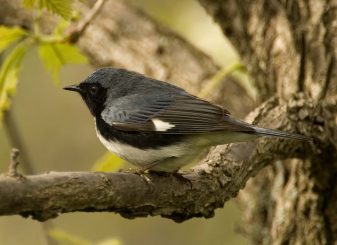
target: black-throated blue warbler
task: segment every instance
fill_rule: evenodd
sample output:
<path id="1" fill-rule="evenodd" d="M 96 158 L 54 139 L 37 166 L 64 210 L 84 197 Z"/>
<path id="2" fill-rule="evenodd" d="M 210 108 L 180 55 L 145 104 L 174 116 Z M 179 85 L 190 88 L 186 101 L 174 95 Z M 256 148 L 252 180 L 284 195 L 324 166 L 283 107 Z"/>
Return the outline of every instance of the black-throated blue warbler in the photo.
<path id="1" fill-rule="evenodd" d="M 137 166 L 142 170 L 148 170 L 171 172 L 175 172 L 195 158 L 206 147 L 222 144 L 249 140 L 264 136 L 271 136 L 303 140 L 311 140 L 310 137 L 269 129 L 261 128 L 233 118 L 226 110 L 190 94 L 181 88 L 168 83 L 150 78 L 138 73 L 123 69 L 107 68 L 101 68 L 93 73 L 78 85 L 67 86 L 63 89 L 79 92 L 95 119 L 97 135 L 100 140 L 108 150 L 116 154 L 127 161 Z"/>

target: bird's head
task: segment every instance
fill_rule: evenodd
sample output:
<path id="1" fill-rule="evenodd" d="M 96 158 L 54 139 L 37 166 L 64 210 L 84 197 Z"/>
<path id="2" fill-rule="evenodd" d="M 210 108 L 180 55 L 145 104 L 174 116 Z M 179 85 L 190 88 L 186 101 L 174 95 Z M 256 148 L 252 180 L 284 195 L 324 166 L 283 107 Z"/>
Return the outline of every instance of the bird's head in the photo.
<path id="1" fill-rule="evenodd" d="M 114 85 L 116 78 L 116 69 L 110 68 L 103 68 L 96 71 L 87 77 L 84 81 L 77 85 L 73 85 L 64 87 L 63 89 L 78 92 L 81 96 L 85 102 L 93 116 L 97 116 L 104 110 L 105 104 L 108 98 L 109 92 Z"/>
<path id="2" fill-rule="evenodd" d="M 141 74 L 123 69 L 109 68 L 101 68 L 89 75 L 84 81 L 77 85 L 73 85 L 65 87 L 63 89 L 77 92 L 81 95 L 88 107 L 93 116 L 99 116 L 104 109 L 106 105 L 111 104 L 116 99 L 130 94 L 141 93 L 147 94 L 149 85 L 148 84 L 148 80 Z"/>

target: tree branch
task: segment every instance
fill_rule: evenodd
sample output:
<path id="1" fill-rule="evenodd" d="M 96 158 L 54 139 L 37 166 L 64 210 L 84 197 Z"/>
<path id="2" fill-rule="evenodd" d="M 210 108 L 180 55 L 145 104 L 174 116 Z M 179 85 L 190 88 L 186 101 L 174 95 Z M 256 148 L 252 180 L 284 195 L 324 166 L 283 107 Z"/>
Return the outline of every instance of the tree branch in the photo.
<path id="1" fill-rule="evenodd" d="M 197 94 L 211 78 L 215 75 L 219 68 L 209 57 L 180 36 L 166 27 L 161 25 L 140 10 L 127 4 L 123 1 L 115 0 L 107 0 L 103 7 L 82 36 L 78 42 L 79 47 L 88 55 L 92 64 L 97 67 L 108 66 L 122 67 L 140 72 L 161 80 L 173 82 L 187 90 L 193 94 Z M 227 77 L 220 83 L 216 90 L 212 90 L 212 95 L 208 99 L 221 105 L 225 105 L 227 109 L 234 112 L 238 115 L 243 116 L 253 109 L 252 102 L 245 90 L 232 79 Z M 87 5 L 79 3 L 77 7 L 82 13 L 86 13 L 89 9 Z M 232 99 L 234 95 L 239 96 L 243 103 L 236 103 Z"/>
<path id="2" fill-rule="evenodd" d="M 28 150 L 25 145 L 21 136 L 17 125 L 13 117 L 13 115 L 11 111 L 7 111 L 5 114 L 4 119 L 4 126 L 6 130 L 5 131 L 12 147 L 14 147 L 20 150 L 20 158 L 22 159 L 23 163 L 22 165 L 21 163 L 21 168 L 23 169 L 26 174 L 31 174 L 35 173 L 34 167 L 31 161 L 31 158 L 29 157 Z"/>
<path id="3" fill-rule="evenodd" d="M 113 66 L 126 68 L 146 74 L 154 78 L 172 82 L 186 89 L 193 94 L 197 94 L 205 84 L 215 75 L 219 68 L 209 56 L 199 50 L 174 32 L 163 26 L 138 9 L 127 4 L 123 1 L 117 0 L 105 0 L 104 4 L 99 11 L 95 13 L 95 18 L 91 19 L 90 23 L 86 23 L 86 28 L 79 38 L 77 44 L 80 48 L 89 58 L 91 64 L 95 67 Z M 226 77 L 208 99 L 218 104 L 223 105 L 229 110 L 239 116 L 245 116 L 253 107 L 254 103 L 241 86 L 232 79 Z M 18 25 L 28 29 L 33 27 L 31 13 L 22 8 L 20 0 L 9 1 L 5 0 L 0 0 L 0 24 L 7 25 Z M 41 28 L 45 32 L 51 32 L 52 26 L 57 21 L 52 16 L 46 15 L 41 23 L 45 25 Z M 85 17 L 92 7 L 78 1 L 75 8 Z M 237 103 L 231 98 L 235 96 L 240 97 L 241 102 Z M 75 22 L 75 29 L 79 26 Z M 73 27 L 69 29 L 70 33 Z"/>
<path id="4" fill-rule="evenodd" d="M 86 29 L 99 12 L 103 6 L 106 1 L 107 0 L 97 0 L 93 6 L 78 23 L 74 27 L 69 30 L 68 39 L 70 43 L 76 43 L 81 36 L 82 36 Z"/>
<path id="5" fill-rule="evenodd" d="M 35 219 L 42 221 L 55 217 L 62 213 L 78 211 L 94 212 L 101 211 L 116 212 L 127 218 L 159 215 L 180 222 L 193 217 L 212 217 L 216 208 L 222 207 L 227 200 L 236 196 L 240 189 L 244 187 L 247 180 L 268 164 L 276 160 L 295 157 L 302 158 L 312 158 L 319 157 L 326 144 L 316 145 L 309 143 L 287 140 L 265 138 L 254 142 L 217 146 L 200 165 L 185 173 L 184 177 L 191 181 L 191 185 L 172 175 L 168 176 L 159 176 L 155 174 L 148 174 L 151 183 L 146 182 L 143 177 L 132 173 L 88 173 L 84 172 L 62 173 L 53 172 L 40 175 L 28 176 L 24 179 L 20 180 L 6 176 L 0 176 L 0 215 L 10 215 L 19 214 L 25 217 L 31 216 Z M 337 100 L 329 103 L 323 102 L 317 106 L 313 103 L 302 98 L 291 100 L 287 105 L 279 104 L 279 100 L 275 98 L 265 103 L 254 113 L 250 115 L 250 119 L 255 118 L 255 122 L 264 126 L 271 125 L 281 129 L 295 131 L 300 128 L 301 132 L 320 138 L 326 142 L 337 142 L 337 132 L 335 127 L 329 128 L 334 124 Z M 299 117 L 298 110 L 305 111 L 305 117 Z M 321 135 L 322 130 L 333 132 L 329 135 Z M 322 125 L 321 117 L 326 119 Z M 306 106 L 302 106 L 305 101 Z"/>

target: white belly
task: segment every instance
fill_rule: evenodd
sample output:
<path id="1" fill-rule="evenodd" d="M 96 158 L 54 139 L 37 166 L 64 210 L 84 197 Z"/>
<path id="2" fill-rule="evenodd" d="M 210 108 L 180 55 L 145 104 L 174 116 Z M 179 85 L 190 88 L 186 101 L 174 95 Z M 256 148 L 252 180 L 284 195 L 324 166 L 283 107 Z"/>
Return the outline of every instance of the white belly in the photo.
<path id="1" fill-rule="evenodd" d="M 96 130 L 98 138 L 107 149 L 111 152 L 117 155 L 123 159 L 129 162 L 138 166 L 143 167 L 150 165 L 151 163 L 158 162 L 158 168 L 160 164 L 160 161 L 165 160 L 169 158 L 179 158 L 189 153 L 188 147 L 184 144 L 179 144 L 165 147 L 161 147 L 156 149 L 147 149 L 145 150 L 141 149 L 115 141 L 111 141 L 107 140 Z M 179 169 L 182 166 L 173 166 L 174 164 L 169 168 Z M 188 162 L 182 163 L 180 165 L 188 164 Z M 159 169 L 154 167 L 153 169 Z"/>

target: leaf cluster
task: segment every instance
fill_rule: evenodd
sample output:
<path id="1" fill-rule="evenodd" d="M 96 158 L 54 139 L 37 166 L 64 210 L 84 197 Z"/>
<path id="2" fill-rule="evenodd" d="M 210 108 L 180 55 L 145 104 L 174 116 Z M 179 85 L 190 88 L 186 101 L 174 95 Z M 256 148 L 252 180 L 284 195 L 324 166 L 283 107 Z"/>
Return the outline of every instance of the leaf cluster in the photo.
<path id="1" fill-rule="evenodd" d="M 50 236 L 56 241 L 61 244 L 76 245 L 122 245 L 122 242 L 117 238 L 108 238 L 101 241 L 95 242 L 93 242 L 83 238 L 70 233 L 63 230 L 58 229 L 54 229 L 49 232 Z"/>
<path id="2" fill-rule="evenodd" d="M 59 73 L 62 67 L 67 64 L 82 64 L 87 63 L 87 58 L 81 54 L 77 47 L 67 42 L 66 28 L 70 25 L 70 19 L 73 12 L 72 8 L 73 0 L 24 0 L 22 5 L 34 13 L 34 30 L 27 31 L 17 26 L 14 27 L 0 26 L 0 54 L 2 59 L 0 65 L 0 123 L 6 111 L 10 109 L 11 99 L 15 94 L 19 78 L 19 73 L 21 69 L 24 57 L 34 46 L 38 48 L 39 56 L 45 67 L 51 74 L 54 82 L 59 85 L 60 81 Z M 52 34 L 46 35 L 40 32 L 40 17 L 45 10 L 61 17 Z"/>

